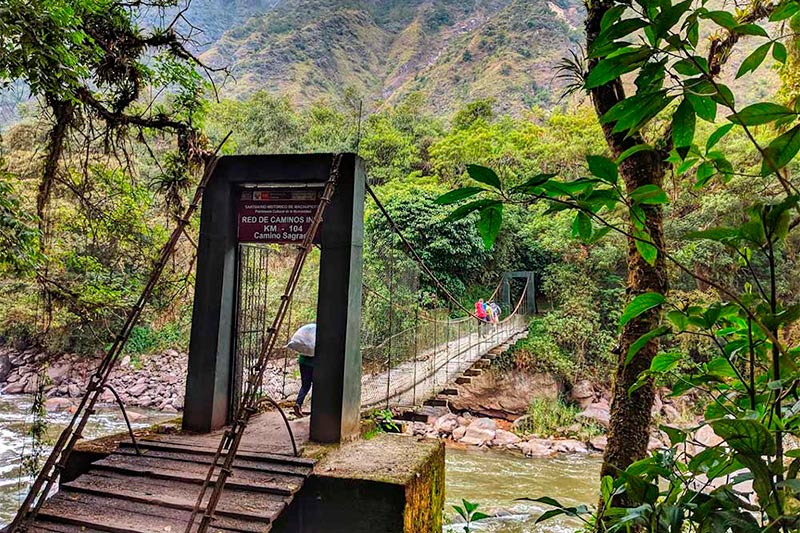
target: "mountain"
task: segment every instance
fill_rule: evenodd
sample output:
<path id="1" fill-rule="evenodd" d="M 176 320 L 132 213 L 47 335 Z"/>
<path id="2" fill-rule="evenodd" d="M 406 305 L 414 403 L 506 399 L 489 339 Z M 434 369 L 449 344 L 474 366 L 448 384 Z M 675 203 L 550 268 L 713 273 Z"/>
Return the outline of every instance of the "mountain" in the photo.
<path id="1" fill-rule="evenodd" d="M 340 98 L 353 93 L 364 99 L 368 107 L 394 102 L 413 92 L 421 93 L 431 111 L 445 114 L 473 99 L 491 97 L 498 101 L 497 110 L 514 112 L 530 107 L 533 103 L 552 104 L 559 96 L 558 87 L 552 84 L 555 64 L 570 49 L 576 47 L 581 38 L 579 1 L 571 0 L 283 0 L 268 6 L 262 0 L 261 11 L 224 33 L 201 56 L 210 65 L 228 67 L 233 79 L 226 82 L 222 97 L 239 97 L 260 90 L 286 95 L 299 105 L 324 98 Z"/>

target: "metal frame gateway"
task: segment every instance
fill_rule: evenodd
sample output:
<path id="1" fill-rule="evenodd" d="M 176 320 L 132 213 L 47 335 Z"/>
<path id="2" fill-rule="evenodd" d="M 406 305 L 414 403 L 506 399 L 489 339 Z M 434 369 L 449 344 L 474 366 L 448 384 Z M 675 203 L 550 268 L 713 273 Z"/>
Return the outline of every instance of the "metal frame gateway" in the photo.
<path id="1" fill-rule="evenodd" d="M 240 323 L 239 287 L 244 283 L 239 273 L 242 259 L 240 232 L 247 232 L 243 242 L 254 243 L 254 230 L 247 223 L 260 223 L 248 212 L 242 215 L 240 201 L 243 191 L 278 189 L 321 189 L 328 179 L 334 155 L 329 154 L 294 155 L 225 156 L 220 159 L 204 193 L 202 208 L 183 428 L 195 432 L 208 432 L 231 422 L 241 376 L 236 364 L 236 336 Z M 339 179 L 316 240 L 321 249 L 317 314 L 316 361 L 310 432 L 312 440 L 320 442 L 337 442 L 356 436 L 359 430 L 361 373 L 360 334 L 364 199 L 365 174 L 362 161 L 354 154 L 343 154 L 339 170 Z M 264 233 L 285 228 L 264 227 Z M 300 227 L 286 228 L 301 231 Z"/>

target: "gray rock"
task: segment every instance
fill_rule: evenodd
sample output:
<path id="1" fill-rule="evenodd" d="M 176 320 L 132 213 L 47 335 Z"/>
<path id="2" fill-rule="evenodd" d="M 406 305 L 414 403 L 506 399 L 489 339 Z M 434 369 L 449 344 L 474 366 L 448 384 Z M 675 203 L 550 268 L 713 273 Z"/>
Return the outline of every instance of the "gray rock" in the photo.
<path id="1" fill-rule="evenodd" d="M 11 383 L 4 387 L 2 391 L 5 394 L 18 394 L 24 392 L 25 384 L 19 381 Z"/>
<path id="2" fill-rule="evenodd" d="M 492 442 L 493 446 L 508 446 L 513 445 L 521 441 L 520 437 L 513 433 L 502 429 L 497 429 L 495 433 L 495 437 Z"/>
<path id="3" fill-rule="evenodd" d="M 464 437 L 466 433 L 467 429 L 467 426 L 460 426 L 456 428 L 455 428 L 452 433 L 452 438 L 457 441 Z"/>
<path id="4" fill-rule="evenodd" d="M 549 457 L 554 454 L 554 450 L 548 446 L 544 444 L 539 439 L 517 443 L 515 446 L 524 453 L 527 457 Z"/>
<path id="5" fill-rule="evenodd" d="M 445 435 L 449 435 L 459 426 L 456 415 L 450 413 L 441 417 L 435 422 L 434 427 L 437 432 Z"/>
<path id="6" fill-rule="evenodd" d="M 78 397 L 82 396 L 82 389 L 75 383 L 70 383 L 68 386 L 68 395 L 71 397 Z"/>
<path id="7" fill-rule="evenodd" d="M 560 453 L 567 453 L 574 454 L 572 453 L 585 454 L 589 452 L 585 444 L 579 441 L 572 439 L 565 439 L 567 440 L 556 441 L 556 451 Z"/>
<path id="8" fill-rule="evenodd" d="M 469 445 L 482 446 L 490 443 L 495 437 L 495 431 L 487 429 L 482 429 L 478 427 L 476 427 L 474 423 L 468 427 L 464 436 L 458 442 Z"/>
<path id="9" fill-rule="evenodd" d="M 469 427 L 484 430 L 495 431 L 497 428 L 496 422 L 492 419 L 488 418 L 479 418 L 473 420 Z"/>
<path id="10" fill-rule="evenodd" d="M 607 404 L 603 403 L 594 403 L 576 416 L 579 420 L 583 420 L 596 423 L 605 428 L 609 428 L 610 418 L 610 413 Z"/>
<path id="11" fill-rule="evenodd" d="M 58 411 L 64 411 L 70 409 L 74 404 L 70 399 L 66 398 L 49 398 L 45 403 L 45 407 L 47 411 L 57 412 Z"/>
<path id="12" fill-rule="evenodd" d="M 605 435 L 602 435 L 591 438 L 589 443 L 593 449 L 600 451 L 604 451 L 607 446 L 607 438 Z"/>
<path id="13" fill-rule="evenodd" d="M 47 370 L 47 374 L 54 384 L 59 384 L 68 376 L 72 369 L 71 365 L 67 363 L 68 364 L 63 364 L 50 366 Z"/>

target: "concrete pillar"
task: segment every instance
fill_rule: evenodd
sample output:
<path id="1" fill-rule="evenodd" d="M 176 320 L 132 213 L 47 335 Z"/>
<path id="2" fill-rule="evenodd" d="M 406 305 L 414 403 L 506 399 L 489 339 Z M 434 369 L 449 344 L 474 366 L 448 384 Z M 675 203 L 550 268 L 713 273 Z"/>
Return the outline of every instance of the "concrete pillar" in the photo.
<path id="1" fill-rule="evenodd" d="M 365 176 L 362 160 L 348 157 L 343 162 L 339 182 L 323 224 L 321 236 L 321 254 L 317 316 L 317 329 L 310 437 L 314 441 L 328 443 L 351 439 L 359 434 L 361 398 L 361 358 L 360 345 L 362 285 L 363 222 L 364 212 Z"/>

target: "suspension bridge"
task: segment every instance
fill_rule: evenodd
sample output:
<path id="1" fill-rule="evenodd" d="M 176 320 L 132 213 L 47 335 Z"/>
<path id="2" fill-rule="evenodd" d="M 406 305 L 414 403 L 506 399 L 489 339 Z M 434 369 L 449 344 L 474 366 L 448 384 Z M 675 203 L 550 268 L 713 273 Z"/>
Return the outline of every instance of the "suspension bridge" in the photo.
<path id="1" fill-rule="evenodd" d="M 312 399 L 312 417 L 289 420 L 280 408 L 281 400 L 291 400 L 299 387 L 294 356 L 283 347 L 294 330 L 332 302 L 322 302 L 321 282 L 325 263 L 326 235 L 318 248 L 313 245 L 329 204 L 333 201 L 331 219 L 337 216 L 335 191 L 346 187 L 340 156 L 334 156 L 314 204 L 313 216 L 291 258 L 270 244 L 238 242 L 235 247 L 235 304 L 232 308 L 231 332 L 230 412 L 226 426 L 200 433 L 157 434 L 119 439 L 113 449 L 76 474 L 70 458 L 102 392 L 107 388 L 106 381 L 165 264 L 208 185 L 218 160 L 212 160 L 181 223 L 163 250 L 143 295 L 91 381 L 75 416 L 60 437 L 8 531 L 90 532 L 237 531 L 270 531 L 313 472 L 315 460 L 299 457 L 299 451 L 314 437 L 315 409 L 326 400 L 325 382 L 314 384 L 324 399 Z M 370 187 L 365 185 L 375 216 L 387 217 L 389 235 L 364 235 L 362 270 L 359 280 L 359 328 L 356 348 L 360 365 L 357 410 L 412 408 L 436 396 L 495 348 L 509 343 L 527 329 L 527 316 L 535 310 L 535 278 L 529 273 L 504 276 L 486 300 L 500 302 L 502 313 L 493 323 L 474 316 L 471 305 L 454 296 L 433 273 Z M 320 263 L 320 275 L 308 274 L 307 264 Z M 344 315 L 349 311 L 347 302 L 341 302 Z M 198 263 L 198 284 L 204 277 Z"/>

